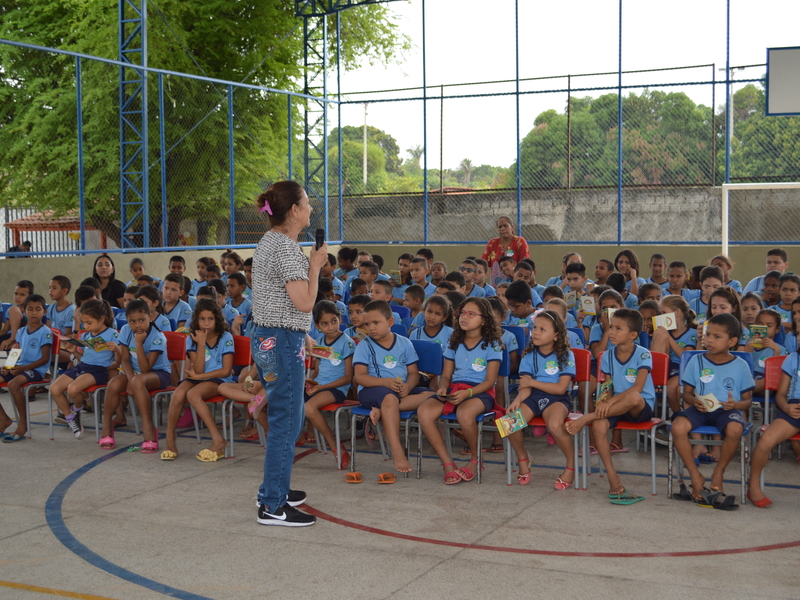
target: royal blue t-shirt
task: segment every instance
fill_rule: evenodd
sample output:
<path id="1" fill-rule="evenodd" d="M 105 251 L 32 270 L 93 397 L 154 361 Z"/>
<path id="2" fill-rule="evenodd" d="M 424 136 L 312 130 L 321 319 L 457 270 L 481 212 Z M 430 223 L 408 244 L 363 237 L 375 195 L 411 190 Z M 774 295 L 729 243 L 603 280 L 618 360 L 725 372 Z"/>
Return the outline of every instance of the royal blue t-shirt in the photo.
<path id="1" fill-rule="evenodd" d="M 499 344 L 488 344 L 486 348 L 483 348 L 484 343 L 482 339 L 472 348 L 467 347 L 463 342 L 454 350 L 448 346 L 444 352 L 444 360 L 454 362 L 454 370 L 451 383 L 481 384 L 486 380 L 486 371 L 490 362 L 502 362 L 503 351 Z"/>
<path id="2" fill-rule="evenodd" d="M 171 372 L 171 368 L 167 353 L 167 343 L 165 335 L 151 324 L 146 338 L 144 342 L 143 347 L 146 357 L 152 352 L 160 353 L 150 371 L 164 371 Z M 119 336 L 119 345 L 128 347 L 132 367 L 134 372 L 140 373 L 141 371 L 138 361 L 138 356 L 133 332 L 129 326 L 125 324 L 120 331 Z"/>

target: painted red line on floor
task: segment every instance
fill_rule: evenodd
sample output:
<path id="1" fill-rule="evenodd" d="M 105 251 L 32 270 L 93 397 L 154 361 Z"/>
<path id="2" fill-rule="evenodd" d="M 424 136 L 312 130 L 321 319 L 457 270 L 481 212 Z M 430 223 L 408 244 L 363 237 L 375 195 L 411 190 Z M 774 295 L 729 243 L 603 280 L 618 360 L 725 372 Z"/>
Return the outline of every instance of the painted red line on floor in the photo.
<path id="1" fill-rule="evenodd" d="M 560 551 L 513 548 L 463 543 L 421 537 L 398 533 L 364 525 L 329 515 L 305 503 L 303 510 L 321 519 L 340 525 L 366 532 L 409 541 L 460 548 L 535 555 L 570 557 L 636 558 L 688 557 L 693 556 L 706 556 L 750 553 L 800 547 L 800 541 L 789 542 L 753 547 L 698 551 L 662 552 L 582 552 Z"/>

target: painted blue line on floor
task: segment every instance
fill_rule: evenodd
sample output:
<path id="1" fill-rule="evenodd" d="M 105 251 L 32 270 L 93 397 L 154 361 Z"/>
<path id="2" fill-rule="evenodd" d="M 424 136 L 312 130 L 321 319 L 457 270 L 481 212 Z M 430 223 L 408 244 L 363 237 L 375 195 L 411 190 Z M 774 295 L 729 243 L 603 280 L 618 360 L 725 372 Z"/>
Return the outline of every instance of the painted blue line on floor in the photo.
<path id="1" fill-rule="evenodd" d="M 72 473 L 59 483 L 47 499 L 45 513 L 48 525 L 55 536 L 66 548 L 90 564 L 114 576 L 164 595 L 185 600 L 212 600 L 212 599 L 175 588 L 144 577 L 121 567 L 109 561 L 91 550 L 75 538 L 66 525 L 63 518 L 62 511 L 63 500 L 66 493 L 73 484 L 83 475 L 95 467 L 128 450 L 126 446 L 103 456 L 83 466 Z"/>

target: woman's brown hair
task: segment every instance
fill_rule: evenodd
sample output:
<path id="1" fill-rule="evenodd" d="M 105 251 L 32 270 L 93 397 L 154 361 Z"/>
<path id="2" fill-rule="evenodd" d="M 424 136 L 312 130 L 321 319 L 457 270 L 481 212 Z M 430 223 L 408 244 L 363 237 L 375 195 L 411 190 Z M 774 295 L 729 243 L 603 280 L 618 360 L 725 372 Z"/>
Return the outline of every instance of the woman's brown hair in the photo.
<path id="1" fill-rule="evenodd" d="M 281 181 L 275 183 L 267 190 L 259 195 L 256 199 L 255 203 L 262 210 L 259 212 L 266 212 L 271 226 L 277 226 L 284 223 L 293 206 L 300 204 L 304 195 L 304 191 L 302 186 L 296 182 L 292 181 Z"/>

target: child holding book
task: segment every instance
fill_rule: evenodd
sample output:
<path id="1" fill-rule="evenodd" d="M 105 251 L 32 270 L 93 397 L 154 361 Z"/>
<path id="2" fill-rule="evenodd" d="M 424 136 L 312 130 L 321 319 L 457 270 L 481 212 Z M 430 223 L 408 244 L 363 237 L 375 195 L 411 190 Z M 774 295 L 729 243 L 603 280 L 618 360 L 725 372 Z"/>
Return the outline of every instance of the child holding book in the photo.
<path id="1" fill-rule="evenodd" d="M 764 374 L 766 358 L 774 356 L 784 356 L 788 354 L 785 347 L 775 342 L 774 338 L 781 326 L 781 314 L 770 308 L 760 310 L 756 319 L 756 324 L 750 328 L 750 338 L 744 347 L 744 351 L 752 353 L 755 385 L 754 394 L 758 396 L 763 396 L 765 387 Z"/>
<path id="2" fill-rule="evenodd" d="M 652 300 L 647 300 L 639 304 L 638 310 L 643 318 L 643 331 L 648 334 L 649 340 L 648 349 L 652 348 L 652 339 L 654 334 L 653 317 L 660 315 L 661 313 L 658 303 Z"/>
<path id="3" fill-rule="evenodd" d="M 423 432 L 443 464 L 445 484 L 450 485 L 465 481 L 470 481 L 475 477 L 482 447 L 478 435 L 477 417 L 492 410 L 495 404 L 494 390 L 500 365 L 503 357 L 502 331 L 489 302 L 484 298 L 467 298 L 459 307 L 453 333 L 444 354 L 445 361 L 437 395 L 427 398 L 418 408 L 418 419 Z M 448 414 L 455 413 L 465 439 L 470 448 L 470 463 L 466 466 L 456 468 L 437 425 L 438 419 L 444 414 Z"/>
<path id="4" fill-rule="evenodd" d="M 18 417 L 17 428 L 13 433 L 3 433 L 13 422 L 0 405 L 0 439 L 7 444 L 25 440 L 28 426 L 23 385 L 43 380 L 50 363 L 53 336 L 51 330 L 43 324 L 45 313 L 45 300 L 41 295 L 32 294 L 27 296 L 23 304 L 27 325 L 18 330 L 14 347 L 20 350 L 15 365 L 8 364 L 0 370 L 0 377 L 4 381 L 15 405 Z"/>
<path id="5" fill-rule="evenodd" d="M 404 297 L 404 293 L 408 286 L 412 284 L 412 282 L 410 274 L 411 262 L 415 257 L 409 253 L 403 253 L 398 259 L 398 266 L 399 276 L 396 273 L 395 278 L 399 277 L 399 282 L 397 280 L 393 280 L 394 286 L 393 296 L 396 301 L 400 300 Z M 422 286 L 424 290 L 426 286 Z M 443 273 L 442 278 L 445 277 Z"/>
<path id="6" fill-rule="evenodd" d="M 394 334 L 391 330 L 392 320 L 390 307 L 386 302 L 374 301 L 364 307 L 365 321 L 369 334 L 356 348 L 353 360 L 355 375 L 353 381 L 358 387 L 358 399 L 362 406 L 371 409 L 370 419 L 374 425 L 382 420 L 391 450 L 395 469 L 402 473 L 411 471 L 400 437 L 400 412 L 417 409 L 433 393 L 429 390 L 418 386 L 419 374 L 417 365 L 418 357 L 409 339 Z"/>
<path id="7" fill-rule="evenodd" d="M 567 288 L 568 292 L 565 295 L 565 300 L 568 310 L 575 318 L 580 308 L 579 304 L 580 298 L 583 294 L 588 280 L 586 276 L 586 269 L 583 263 L 570 263 L 565 269 L 565 279 L 567 282 Z"/>
<path id="8" fill-rule="evenodd" d="M 584 332 L 584 339 L 587 340 L 589 339 L 592 327 L 597 323 L 599 315 L 599 299 L 603 292 L 612 288 L 602 284 L 598 285 L 594 285 L 589 293 L 593 300 L 594 306 L 594 314 L 588 314 L 582 307 L 577 316 L 577 320 Z"/>
<path id="9" fill-rule="evenodd" d="M 571 406 L 569 392 L 576 373 L 574 356 L 569 347 L 566 328 L 560 314 L 549 309 L 537 314 L 529 343 L 524 352 L 520 365 L 520 386 L 518 395 L 508 408 L 507 413 L 512 413 L 520 409 L 528 423 L 534 417 L 542 417 L 546 422 L 547 429 L 566 458 L 566 467 L 554 483 L 554 490 L 566 490 L 574 481 L 574 452 L 571 438 L 564 425 Z M 517 478 L 520 485 L 528 485 L 531 477 L 529 458 L 524 446 L 523 429 L 509 435 L 509 440 L 517 455 L 519 470 Z"/>
<path id="10" fill-rule="evenodd" d="M 760 295 L 755 292 L 748 292 L 742 296 L 740 302 L 741 306 L 743 331 L 747 331 L 748 337 L 739 342 L 743 345 L 746 344 L 749 337 L 749 329 L 756 321 L 757 315 L 764 307 Z"/>
<path id="11" fill-rule="evenodd" d="M 150 308 L 144 300 L 134 300 L 127 305 L 125 313 L 127 323 L 120 331 L 118 343 L 122 373 L 110 380 L 104 397 L 103 430 L 99 443 L 101 449 L 111 450 L 115 447 L 113 418 L 117 412 L 123 393 L 134 400 L 142 419 L 142 431 L 144 440 L 141 447 L 142 453 L 150 454 L 158 451 L 158 433 L 152 420 L 150 391 L 164 389 L 170 385 L 171 375 L 171 368 L 167 353 L 167 343 L 165 335 L 150 322 Z M 165 287 L 169 285 L 165 277 Z"/>
<path id="12" fill-rule="evenodd" d="M 750 408 L 754 382 L 747 364 L 741 359 L 732 355 L 730 351 L 737 347 L 742 326 L 731 314 L 717 314 L 707 321 L 705 340 L 707 352 L 693 356 L 683 374 L 684 391 L 683 396 L 686 408 L 672 415 L 672 433 L 675 446 L 691 477 L 692 490 L 691 494 L 681 483 L 681 492 L 677 497 L 721 509 L 734 507 L 735 498 L 725 496 L 723 492 L 723 481 L 725 469 L 736 452 L 744 429 L 744 420 L 742 412 Z M 719 460 L 715 465 L 711 480 L 710 491 L 705 489 L 706 480 L 695 463 L 689 436 L 690 431 L 701 426 L 712 426 L 718 429 L 724 437 Z"/>
<path id="13" fill-rule="evenodd" d="M 763 288 L 760 293 L 761 299 L 766 307 L 774 306 L 780 302 L 780 277 L 783 275 L 778 271 L 771 271 L 763 277 Z"/>
<path id="14" fill-rule="evenodd" d="M 643 326 L 643 320 L 638 311 L 623 308 L 614 312 L 609 323 L 609 340 L 613 347 L 603 354 L 601 368 L 611 389 L 605 394 L 601 393 L 594 411 L 566 424 L 566 430 L 574 436 L 585 426 L 591 423 L 596 447 L 607 472 L 609 487 L 609 497 L 613 503 L 629 504 L 639 501 L 644 497 L 628 494 L 613 464 L 607 430 L 615 428 L 620 419 L 635 423 L 647 422 L 652 418 L 655 406 L 655 391 L 650 372 L 652 368 L 652 358 L 650 352 L 636 343 Z"/>
<path id="15" fill-rule="evenodd" d="M 653 283 L 658 285 L 664 290 L 669 284 L 669 279 L 663 275 L 667 265 L 665 256 L 659 252 L 651 256 L 649 264 L 651 275 L 646 281 L 648 283 Z"/>
<path id="16" fill-rule="evenodd" d="M 669 355 L 669 375 L 667 396 L 672 411 L 677 412 L 680 407 L 679 391 L 680 383 L 679 378 L 681 357 L 684 351 L 697 349 L 697 334 L 698 326 L 695 320 L 695 315 L 684 298 L 676 295 L 670 295 L 661 300 L 660 309 L 663 316 L 669 313 L 674 314 L 675 329 L 669 330 L 661 326 L 654 331 L 651 347 L 652 351 Z"/>
<path id="17" fill-rule="evenodd" d="M 314 342 L 319 346 L 323 346 L 329 349 L 325 357 L 315 355 L 313 349 L 314 366 L 310 377 L 312 381 L 307 381 L 305 393 L 305 416 L 322 435 L 336 458 L 341 451 L 341 469 L 347 468 L 351 458 L 343 445 L 337 449 L 335 437 L 320 409 L 330 404 L 340 404 L 345 401 L 353 378 L 353 356 L 356 347 L 354 341 L 339 330 L 340 320 L 339 312 L 335 305 L 328 301 L 321 301 L 316 304 L 313 310 L 313 318 L 319 333 Z M 377 283 L 389 283 L 382 281 Z"/>

